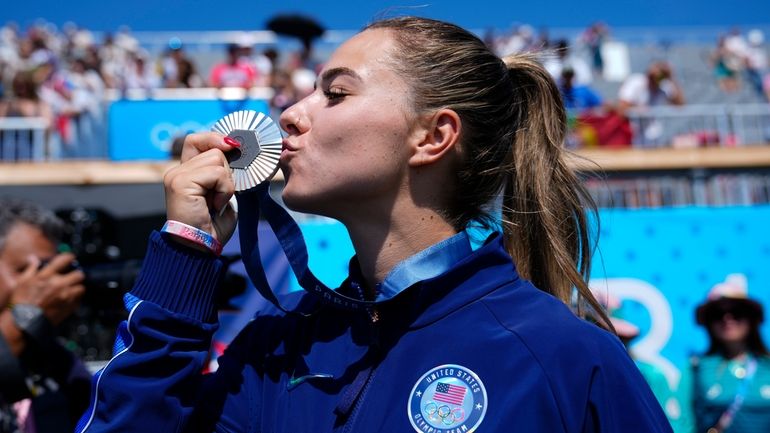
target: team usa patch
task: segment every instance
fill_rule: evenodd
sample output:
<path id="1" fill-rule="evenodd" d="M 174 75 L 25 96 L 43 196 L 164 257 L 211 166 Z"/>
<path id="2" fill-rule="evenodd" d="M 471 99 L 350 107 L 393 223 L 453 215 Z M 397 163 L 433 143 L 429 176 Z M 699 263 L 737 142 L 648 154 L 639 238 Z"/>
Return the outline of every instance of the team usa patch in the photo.
<path id="1" fill-rule="evenodd" d="M 478 376 L 471 370 L 460 365 L 448 364 L 433 368 L 422 376 L 413 387 L 407 407 L 410 421 L 416 431 L 422 433 L 473 433 L 483 421 L 487 408 L 487 396 L 485 388 Z"/>

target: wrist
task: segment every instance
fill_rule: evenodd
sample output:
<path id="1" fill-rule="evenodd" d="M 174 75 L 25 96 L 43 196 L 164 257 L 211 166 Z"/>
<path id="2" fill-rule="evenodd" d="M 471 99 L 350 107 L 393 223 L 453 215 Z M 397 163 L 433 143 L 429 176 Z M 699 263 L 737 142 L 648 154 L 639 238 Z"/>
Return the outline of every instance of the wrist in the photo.
<path id="1" fill-rule="evenodd" d="M 192 318 L 198 321 L 214 323 L 216 318 L 213 300 L 216 289 L 225 271 L 224 262 L 209 252 L 202 253 L 170 241 L 168 235 L 161 235 L 158 231 L 151 234 L 141 273 L 130 293 L 138 298 L 150 302 L 170 311 Z"/>
<path id="2" fill-rule="evenodd" d="M 173 220 L 168 220 L 164 225 L 161 232 L 170 236 L 175 242 L 200 251 L 212 253 L 217 256 L 221 255 L 222 249 L 221 243 L 209 233 L 205 231 L 181 222 Z"/>
<path id="3" fill-rule="evenodd" d="M 44 314 L 42 309 L 36 305 L 20 303 L 12 305 L 10 309 L 14 325 L 24 336 L 28 340 L 37 344 L 43 344 L 53 339 L 54 335 L 52 324 Z"/>
<path id="4" fill-rule="evenodd" d="M 12 354 L 17 357 L 23 352 L 26 346 L 25 338 L 20 329 L 15 324 L 10 308 L 3 310 L 0 314 L 0 332 L 5 340 Z"/>
<path id="5" fill-rule="evenodd" d="M 211 255 L 212 251 L 206 247 L 200 244 L 184 238 L 170 234 L 166 232 L 163 232 L 165 239 L 172 243 L 176 245 L 182 246 L 199 252 Z"/>

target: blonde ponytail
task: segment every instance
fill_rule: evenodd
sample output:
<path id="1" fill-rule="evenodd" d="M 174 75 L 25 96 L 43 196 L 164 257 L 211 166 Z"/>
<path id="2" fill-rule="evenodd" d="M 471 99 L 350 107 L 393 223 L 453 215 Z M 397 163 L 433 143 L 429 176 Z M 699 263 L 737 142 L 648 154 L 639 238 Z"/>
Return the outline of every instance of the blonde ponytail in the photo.
<path id="1" fill-rule="evenodd" d="M 540 288 L 569 303 L 573 297 L 573 288 L 577 290 L 579 299 L 584 300 L 606 326 L 611 329 L 611 324 L 588 287 L 593 249 L 589 228 L 589 212 L 596 213 L 596 207 L 574 172 L 565 162 L 566 112 L 558 89 L 552 77 L 532 55 L 517 55 L 504 58 L 514 92 L 514 121 L 516 125 L 508 178 L 505 182 L 503 196 L 503 227 L 508 247 L 520 273 Z"/>

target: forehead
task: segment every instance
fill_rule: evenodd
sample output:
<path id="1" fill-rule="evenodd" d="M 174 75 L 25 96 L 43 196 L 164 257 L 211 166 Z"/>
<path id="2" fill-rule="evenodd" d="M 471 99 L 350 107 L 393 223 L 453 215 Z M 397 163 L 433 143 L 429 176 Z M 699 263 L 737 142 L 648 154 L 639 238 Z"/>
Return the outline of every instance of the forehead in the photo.
<path id="1" fill-rule="evenodd" d="M 28 256 L 33 255 L 42 259 L 52 257 L 56 252 L 56 245 L 46 238 L 40 229 L 27 223 L 16 223 L 11 227 L 6 236 L 4 246 L 0 252 L 0 260 L 10 265 L 18 265 L 26 263 Z"/>
<path id="2" fill-rule="evenodd" d="M 365 80 L 370 77 L 386 74 L 394 74 L 392 67 L 393 59 L 392 54 L 396 48 L 395 43 L 388 30 L 381 29 L 373 29 L 363 31 L 342 44 L 333 54 L 325 65 L 326 69 L 345 67 L 352 69 Z"/>

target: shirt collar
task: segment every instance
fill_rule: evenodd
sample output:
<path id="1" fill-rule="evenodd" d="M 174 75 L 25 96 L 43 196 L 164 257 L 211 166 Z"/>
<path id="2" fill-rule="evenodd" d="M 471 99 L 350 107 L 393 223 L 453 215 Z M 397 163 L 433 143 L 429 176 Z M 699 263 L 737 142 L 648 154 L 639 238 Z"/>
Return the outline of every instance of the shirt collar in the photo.
<path id="1" fill-rule="evenodd" d="M 446 272 L 463 259 L 472 253 L 472 249 L 469 237 L 466 231 L 461 231 L 455 235 L 441 241 L 425 249 L 397 264 L 388 274 L 382 283 L 378 284 L 376 302 L 388 301 L 417 282 L 433 278 Z M 357 283 L 363 280 L 357 258 L 353 257 L 350 263 L 349 272 L 352 283 Z"/>

